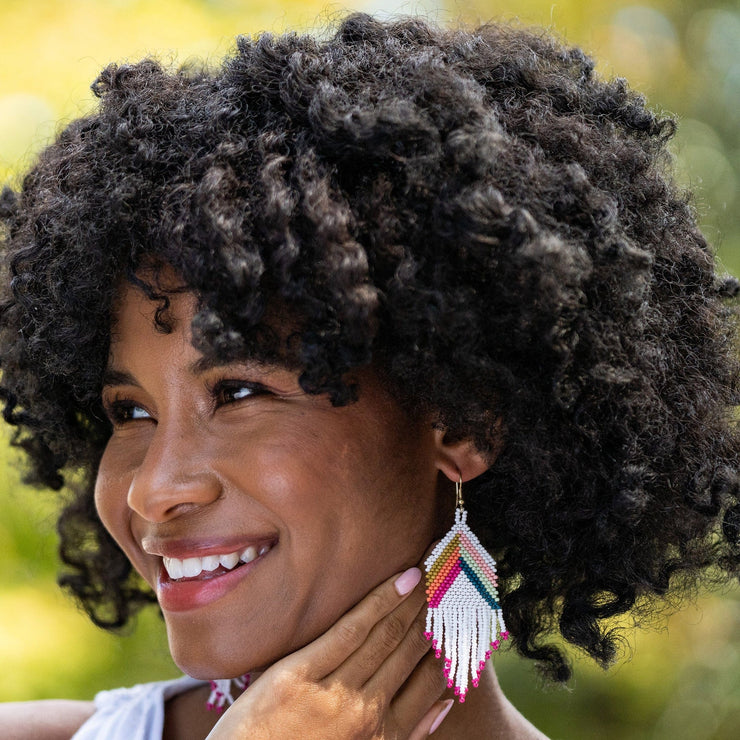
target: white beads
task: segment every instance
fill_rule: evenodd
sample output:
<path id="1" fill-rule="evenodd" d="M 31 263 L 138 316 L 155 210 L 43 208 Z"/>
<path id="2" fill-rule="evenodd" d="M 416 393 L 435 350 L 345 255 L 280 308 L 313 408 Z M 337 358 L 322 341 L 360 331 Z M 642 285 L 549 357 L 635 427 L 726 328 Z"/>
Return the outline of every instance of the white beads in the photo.
<path id="1" fill-rule="evenodd" d="M 471 681 L 476 687 L 486 661 L 500 643 L 496 636 L 500 627 L 501 640 L 509 638 L 498 602 L 496 564 L 466 524 L 467 512 L 463 509 L 457 509 L 454 525 L 426 561 L 428 609 L 426 621 L 426 636 L 432 640 L 437 657 L 445 656 L 445 672 L 448 682 L 463 703 Z"/>

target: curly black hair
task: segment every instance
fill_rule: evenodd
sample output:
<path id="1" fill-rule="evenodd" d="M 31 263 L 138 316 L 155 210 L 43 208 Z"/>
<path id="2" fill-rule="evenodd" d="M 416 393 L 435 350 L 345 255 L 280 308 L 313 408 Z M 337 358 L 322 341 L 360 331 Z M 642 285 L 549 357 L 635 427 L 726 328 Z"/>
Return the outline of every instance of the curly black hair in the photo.
<path id="1" fill-rule="evenodd" d="M 172 267 L 200 302 L 193 323 L 194 345 L 205 354 L 225 360 L 255 354 L 295 364 L 304 390 L 350 404 L 358 390 L 345 381 L 348 370 L 374 363 L 409 413 L 431 414 L 453 438 L 470 439 L 496 462 L 466 489 L 472 526 L 500 563 L 502 603 L 516 648 L 558 681 L 569 678 L 568 660 L 552 638 L 557 632 L 605 666 L 614 659 L 617 643 L 610 618 L 682 593 L 701 579 L 726 581 L 740 572 L 739 445 L 733 410 L 739 388 L 733 307 L 738 281 L 717 275 L 713 254 L 697 227 L 689 196 L 673 184 L 667 147 L 676 124 L 653 113 L 622 79 L 602 81 L 589 57 L 542 32 L 495 24 L 473 30 L 441 29 L 415 18 L 384 22 L 354 13 L 326 40 L 303 35 L 239 37 L 236 49 L 216 71 L 192 65 L 172 72 L 153 60 L 107 67 L 92 86 L 100 101 L 94 112 L 68 125 L 27 174 L 18 193 L 6 188 L 1 199 L 5 269 L 0 334 L 4 418 L 17 427 L 14 442 L 29 454 L 31 481 L 59 490 L 71 472 L 78 484 L 59 521 L 66 584 L 99 626 L 121 627 L 141 604 L 154 599 L 100 523 L 91 496 L 97 464 L 111 432 L 99 400 L 116 292 L 125 279 L 141 285 L 142 266 Z M 287 350 L 269 324 L 274 306 L 282 306 L 297 322 Z M 154 280 L 142 286 L 167 307 L 167 297 Z"/>

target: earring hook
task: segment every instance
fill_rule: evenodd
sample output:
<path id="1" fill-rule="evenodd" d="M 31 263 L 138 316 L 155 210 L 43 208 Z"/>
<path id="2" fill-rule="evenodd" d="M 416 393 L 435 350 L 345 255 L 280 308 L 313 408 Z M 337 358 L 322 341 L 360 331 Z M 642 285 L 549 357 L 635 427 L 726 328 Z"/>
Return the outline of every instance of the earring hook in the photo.
<path id="1" fill-rule="evenodd" d="M 464 504 L 462 494 L 462 474 L 458 472 L 459 478 L 455 485 L 456 485 L 456 507 L 462 511 L 464 507 Z"/>

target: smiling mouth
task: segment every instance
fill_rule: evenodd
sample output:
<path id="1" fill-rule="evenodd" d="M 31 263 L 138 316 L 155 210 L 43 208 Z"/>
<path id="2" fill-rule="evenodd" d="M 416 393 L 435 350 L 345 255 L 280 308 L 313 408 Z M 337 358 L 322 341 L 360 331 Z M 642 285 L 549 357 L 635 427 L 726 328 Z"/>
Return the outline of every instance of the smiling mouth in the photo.
<path id="1" fill-rule="evenodd" d="M 223 554 L 200 557 L 192 557 L 183 559 L 168 557 L 163 558 L 164 568 L 171 581 L 181 582 L 196 580 L 209 580 L 230 572 L 246 564 L 253 562 L 271 550 L 273 544 L 264 544 L 258 547 L 251 545 L 241 550 Z"/>

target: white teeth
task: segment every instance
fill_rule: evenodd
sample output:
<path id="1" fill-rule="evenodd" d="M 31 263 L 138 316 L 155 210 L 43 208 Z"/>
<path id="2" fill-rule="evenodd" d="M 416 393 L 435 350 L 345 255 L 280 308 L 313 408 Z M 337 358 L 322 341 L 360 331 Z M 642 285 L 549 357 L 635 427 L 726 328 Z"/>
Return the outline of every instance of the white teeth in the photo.
<path id="1" fill-rule="evenodd" d="M 211 571 L 215 570 L 219 567 L 220 563 L 220 558 L 216 554 L 211 556 L 207 556 L 202 558 L 202 569 L 205 571 Z"/>
<path id="2" fill-rule="evenodd" d="M 164 564 L 170 578 L 174 580 L 183 577 L 183 561 L 173 558 L 163 558 Z"/>
<path id="3" fill-rule="evenodd" d="M 187 558 L 182 561 L 182 565 L 183 577 L 195 577 L 202 571 L 202 559 L 197 557 Z"/>
<path id="4" fill-rule="evenodd" d="M 271 545 L 265 543 L 259 549 L 255 546 L 249 546 L 240 552 L 234 552 L 221 555 L 211 555 L 200 558 L 196 557 L 182 559 L 163 557 L 163 564 L 171 580 L 177 580 L 183 578 L 192 578 L 197 576 L 202 572 L 213 572 L 220 566 L 230 570 L 237 566 L 240 561 L 245 564 L 253 561 L 267 552 L 271 549 Z"/>
<path id="5" fill-rule="evenodd" d="M 224 567 L 228 569 L 232 569 L 236 566 L 239 561 L 239 553 L 230 553 L 228 554 L 224 554 L 219 557 L 220 564 Z"/>

